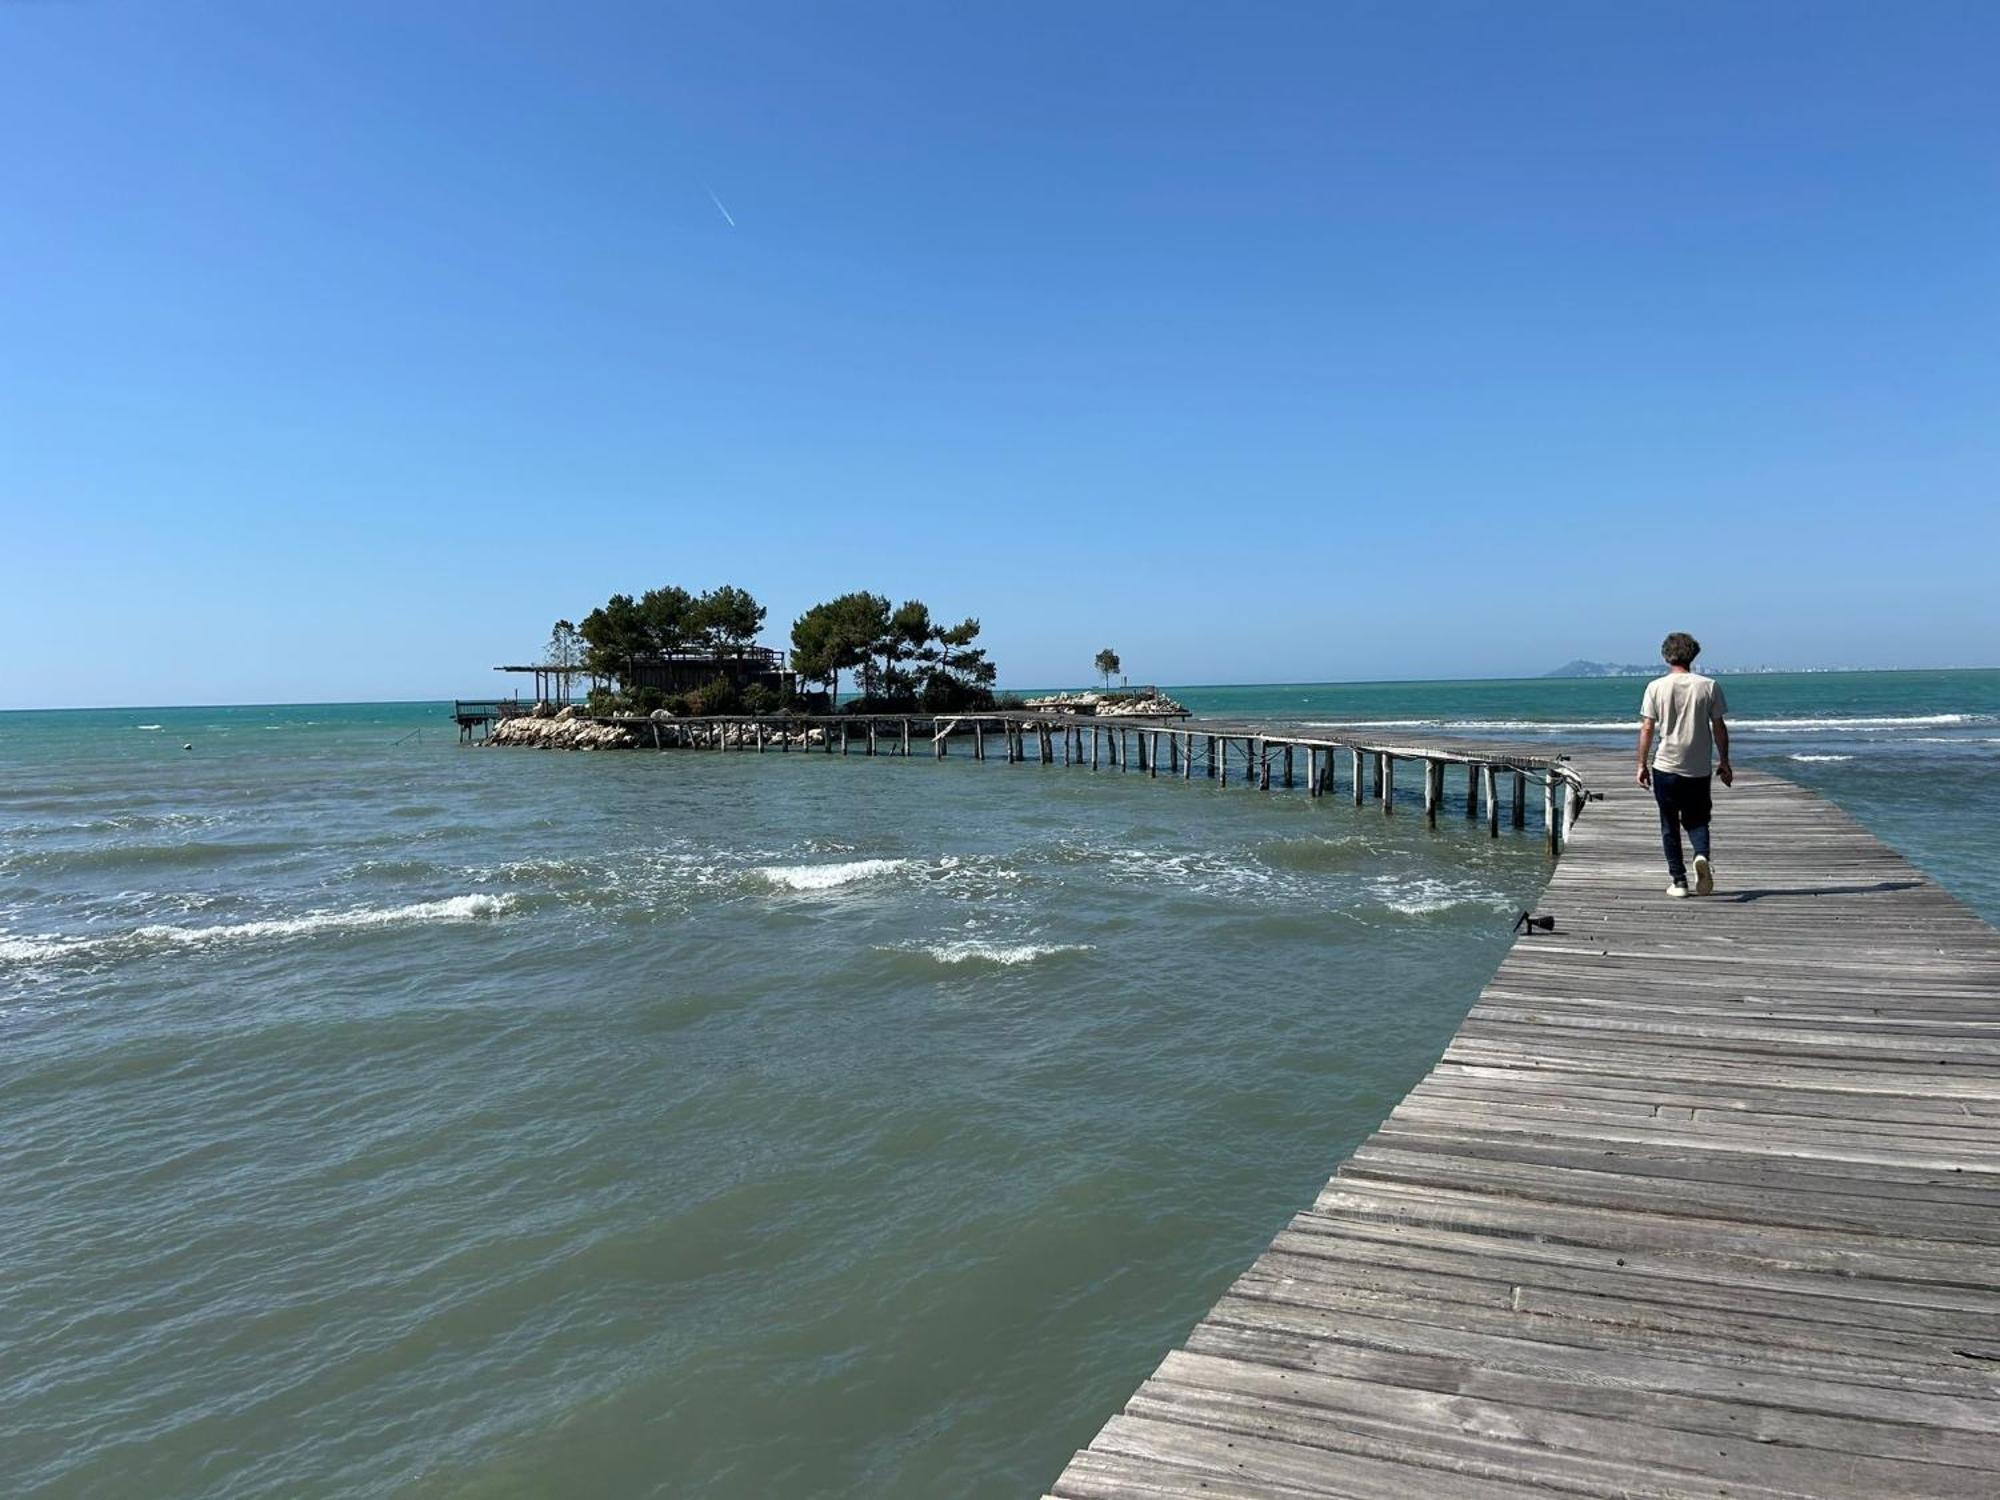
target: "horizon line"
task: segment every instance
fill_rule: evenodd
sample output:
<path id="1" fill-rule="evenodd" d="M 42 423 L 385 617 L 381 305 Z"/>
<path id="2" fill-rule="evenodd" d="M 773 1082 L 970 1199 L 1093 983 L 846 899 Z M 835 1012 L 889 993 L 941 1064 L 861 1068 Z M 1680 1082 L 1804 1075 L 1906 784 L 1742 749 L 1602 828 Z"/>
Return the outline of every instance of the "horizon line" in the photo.
<path id="1" fill-rule="evenodd" d="M 1525 683 L 1580 683 L 1636 680 L 1639 674 L 1592 676 L 1534 676 L 1479 675 L 1471 676 L 1165 683 L 1154 684 L 1166 693 L 1237 688 L 1340 687 L 1373 687 L 1435 684 L 1516 682 Z M 263 700 L 234 702 L 108 703 L 0 707 L 0 714 L 35 713 L 179 711 L 201 709 L 339 707 L 443 704 L 461 700 L 454 697 L 362 699 Z M 1966 673 L 2000 671 L 2000 665 L 1950 666 L 1736 668 L 1733 675 L 1785 676 L 1790 675 L 1841 676 L 1913 672 Z M 1044 687 L 998 688 L 996 692 L 1017 694 L 1103 690 L 1095 687 Z M 1730 669 L 1716 668 L 1720 675 L 1732 675 Z"/>

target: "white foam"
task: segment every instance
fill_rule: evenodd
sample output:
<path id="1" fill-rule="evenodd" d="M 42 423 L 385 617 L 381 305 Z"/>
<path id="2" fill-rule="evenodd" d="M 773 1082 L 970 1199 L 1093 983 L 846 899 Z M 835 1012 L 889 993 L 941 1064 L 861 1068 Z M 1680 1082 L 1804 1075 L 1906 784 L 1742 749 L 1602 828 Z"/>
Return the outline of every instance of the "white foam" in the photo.
<path id="1" fill-rule="evenodd" d="M 345 911 L 314 911 L 296 917 L 202 927 L 159 925 L 141 927 L 131 934 L 131 938 L 180 945 L 201 945 L 210 943 L 300 936 L 323 931 L 356 930 L 425 922 L 457 922 L 484 919 L 504 912 L 513 903 L 510 896 L 476 893 L 392 908 L 358 908 Z"/>
<path id="2" fill-rule="evenodd" d="M 1030 963 L 1040 958 L 1057 954 L 1092 951 L 1092 945 L 1019 943 L 1003 944 L 979 940 L 959 940 L 917 946 L 913 951 L 921 952 L 940 963 L 951 965 L 980 962 L 1010 967 Z"/>
<path id="3" fill-rule="evenodd" d="M 199 947 L 249 941 L 286 939 L 333 931 L 350 931 L 431 922 L 463 922 L 490 918 L 510 909 L 512 896 L 476 893 L 394 907 L 354 908 L 342 911 L 312 911 L 294 917 L 205 926 L 147 925 L 123 933 L 86 937 L 54 934 L 36 935 L 0 935 L 0 960 L 17 963 L 35 963 L 93 950 L 159 947 Z"/>
<path id="4" fill-rule="evenodd" d="M 151 731 L 160 731 L 164 729 L 164 726 L 160 724 L 141 724 L 134 727 L 140 730 Z"/>
<path id="5" fill-rule="evenodd" d="M 1788 756 L 1790 760 L 1803 763 L 1843 762 L 1852 760 L 1854 756 L 1845 754 L 1801 754 L 1795 753 Z"/>
<path id="6" fill-rule="evenodd" d="M 1405 915 L 1425 915 L 1461 906 L 1481 906 L 1503 911 L 1510 906 L 1506 898 L 1485 888 L 1428 877 L 1411 878 L 1379 877 L 1370 883 L 1371 893 L 1379 905 Z"/>
<path id="7" fill-rule="evenodd" d="M 892 873 L 907 866 L 909 860 L 876 858 L 830 864 L 762 866 L 755 873 L 771 884 L 786 889 L 803 892 L 825 891 Z"/>

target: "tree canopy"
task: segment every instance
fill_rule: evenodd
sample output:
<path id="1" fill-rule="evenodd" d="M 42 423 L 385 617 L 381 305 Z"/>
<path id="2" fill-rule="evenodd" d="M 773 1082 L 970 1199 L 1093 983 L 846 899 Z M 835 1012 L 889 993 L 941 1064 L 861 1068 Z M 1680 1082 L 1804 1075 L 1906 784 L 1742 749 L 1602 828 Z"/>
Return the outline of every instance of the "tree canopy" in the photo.
<path id="1" fill-rule="evenodd" d="M 978 641 L 980 622 L 972 616 L 951 624 L 935 619 L 925 601 L 911 599 L 894 606 L 888 596 L 857 590 L 813 606 L 792 623 L 791 666 L 800 681 L 824 686 L 830 699 L 837 702 L 843 674 L 853 673 L 860 709 L 949 712 L 991 707 L 997 672 Z M 575 625 L 559 621 L 546 653 L 551 664 L 566 661 L 595 676 L 621 680 L 630 693 L 635 665 L 664 658 L 741 656 L 755 644 L 768 612 L 747 590 L 728 584 L 697 595 L 669 584 L 639 595 L 614 594 Z M 789 690 L 775 679 L 761 687 L 781 697 Z M 741 682 L 741 674 L 721 673 L 717 684 Z"/>
<path id="2" fill-rule="evenodd" d="M 676 585 L 651 589 L 636 601 L 628 594 L 616 594 L 585 616 L 578 631 L 584 643 L 582 662 L 586 669 L 603 676 L 628 677 L 635 661 L 699 651 L 720 656 L 740 654 L 754 644 L 768 612 L 747 590 L 725 584 L 697 596 Z"/>
<path id="3" fill-rule="evenodd" d="M 1094 659 L 1094 667 L 1108 690 L 1112 677 L 1120 673 L 1122 665 L 1118 654 L 1108 647 L 1099 651 Z"/>
<path id="4" fill-rule="evenodd" d="M 794 623 L 792 665 L 803 679 L 825 685 L 831 697 L 838 697 L 840 673 L 855 673 L 860 707 L 867 709 L 921 709 L 942 712 L 990 706 L 996 670 L 983 649 L 973 645 L 980 631 L 979 621 L 969 618 L 954 625 L 938 624 L 923 601 L 909 600 L 892 609 L 887 596 L 857 591 L 812 607 Z"/>

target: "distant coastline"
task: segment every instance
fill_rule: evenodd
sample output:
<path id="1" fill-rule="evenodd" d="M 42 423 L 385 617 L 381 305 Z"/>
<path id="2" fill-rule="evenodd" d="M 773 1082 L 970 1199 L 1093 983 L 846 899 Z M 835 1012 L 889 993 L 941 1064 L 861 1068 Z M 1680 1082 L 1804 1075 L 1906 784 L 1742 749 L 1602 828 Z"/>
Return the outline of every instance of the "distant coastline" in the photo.
<path id="1" fill-rule="evenodd" d="M 1665 669 L 1660 665 L 1622 664 L 1576 659 L 1538 675 L 1542 679 L 1590 679 L 1652 677 Z M 1874 669 L 1842 666 L 1822 667 L 1788 667 L 1758 665 L 1701 667 L 1708 674 L 1721 676 L 1842 674 L 1869 671 L 1925 670 L 1955 670 L 1951 669 Z"/>

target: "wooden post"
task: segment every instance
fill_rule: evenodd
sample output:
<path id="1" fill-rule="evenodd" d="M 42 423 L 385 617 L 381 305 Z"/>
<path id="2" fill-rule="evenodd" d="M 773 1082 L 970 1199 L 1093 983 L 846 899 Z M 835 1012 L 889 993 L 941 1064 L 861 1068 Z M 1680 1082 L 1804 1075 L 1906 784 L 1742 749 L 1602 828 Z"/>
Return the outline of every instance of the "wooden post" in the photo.
<path id="1" fill-rule="evenodd" d="M 974 747 L 974 761 L 983 761 L 985 757 L 983 726 L 976 718 L 973 725 Z"/>
<path id="2" fill-rule="evenodd" d="M 1490 762 L 1482 767 L 1482 790 L 1486 805 L 1488 830 L 1489 836 L 1497 837 L 1499 832 L 1499 808 L 1497 794 L 1497 769 Z"/>
<path id="3" fill-rule="evenodd" d="M 1168 731 L 1167 738 L 1170 774 L 1179 772 L 1181 768 L 1180 745 L 1178 734 L 1172 731 Z"/>
<path id="4" fill-rule="evenodd" d="M 1525 803 L 1526 799 L 1527 777 L 1523 772 L 1517 770 L 1513 774 L 1513 781 L 1511 810 L 1512 826 L 1516 829 L 1524 829 L 1526 813 Z"/>
<path id="5" fill-rule="evenodd" d="M 1180 769 L 1184 781 L 1191 781 L 1194 759 L 1194 737 L 1191 731 L 1182 736 L 1180 745 L 1181 757 Z"/>
<path id="6" fill-rule="evenodd" d="M 1364 753 L 1360 747 L 1351 748 L 1352 796 L 1353 805 L 1362 806 L 1365 800 L 1364 775 L 1363 771 Z"/>
<path id="7" fill-rule="evenodd" d="M 1288 743 L 1283 749 L 1283 784 L 1286 789 L 1291 789 L 1294 785 L 1294 747 Z"/>
<path id="8" fill-rule="evenodd" d="M 1219 785 L 1226 788 L 1227 784 L 1228 759 L 1229 751 L 1229 739 L 1227 735 L 1219 736 L 1220 744 L 1220 758 L 1218 762 L 1217 770 Z"/>
<path id="9" fill-rule="evenodd" d="M 1205 775 L 1210 779 L 1215 779 L 1218 773 L 1217 756 L 1217 737 L 1212 734 L 1205 737 Z"/>
<path id="10" fill-rule="evenodd" d="M 1150 734 L 1149 774 L 1153 779 L 1157 779 L 1159 770 L 1160 750 L 1160 734 L 1159 730 L 1152 730 Z"/>
<path id="11" fill-rule="evenodd" d="M 755 735 L 757 753 L 761 754 L 765 752 L 765 727 L 760 721 L 756 726 Z"/>
<path id="12" fill-rule="evenodd" d="M 1394 759 L 1386 751 L 1379 755 L 1379 765 L 1381 777 L 1381 797 L 1384 815 L 1392 814 L 1394 809 Z"/>
<path id="13" fill-rule="evenodd" d="M 788 721 L 782 727 L 780 733 L 781 753 L 788 753 L 792 746 L 793 732 L 793 725 Z"/>
<path id="14" fill-rule="evenodd" d="M 1307 746 L 1307 774 L 1309 797 L 1317 799 L 1321 794 L 1319 754 L 1317 747 Z"/>
<path id="15" fill-rule="evenodd" d="M 1424 764 L 1424 809 L 1427 825 L 1435 827 L 1437 822 L 1437 810 L 1442 776 L 1441 763 L 1435 758 L 1427 758 Z"/>
<path id="16" fill-rule="evenodd" d="M 1385 769 L 1388 756 L 1383 752 L 1374 752 L 1373 763 L 1372 789 L 1374 798 L 1381 800 L 1384 794 L 1385 776 Z"/>
<path id="17" fill-rule="evenodd" d="M 1090 768 L 1094 771 L 1100 770 L 1100 741 L 1101 733 L 1100 726 L 1093 723 L 1090 727 L 1091 742 L 1090 749 Z"/>
<path id="18" fill-rule="evenodd" d="M 1543 810 L 1546 852 L 1551 856 L 1559 854 L 1560 840 L 1556 810 L 1556 776 L 1550 771 L 1544 784 Z"/>
<path id="19" fill-rule="evenodd" d="M 1272 780 L 1270 748 L 1267 742 L 1259 738 L 1255 743 L 1255 753 L 1258 772 L 1258 784 L 1260 789 L 1266 791 L 1270 789 Z"/>
<path id="20" fill-rule="evenodd" d="M 1474 762 L 1467 765 L 1467 801 L 1466 816 L 1469 820 L 1477 818 L 1479 810 L 1479 792 L 1480 770 L 1478 763 Z"/>
<path id="21" fill-rule="evenodd" d="M 1149 772 L 1150 768 L 1148 753 L 1147 737 L 1145 731 L 1135 731 L 1134 738 L 1136 743 L 1137 761 L 1138 769 L 1143 773 Z"/>

